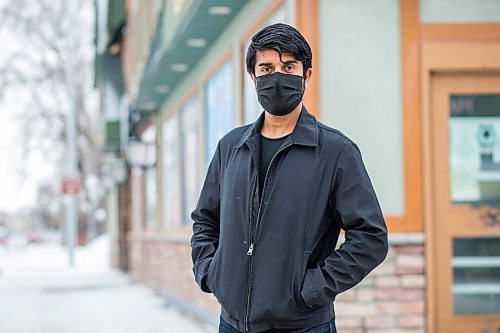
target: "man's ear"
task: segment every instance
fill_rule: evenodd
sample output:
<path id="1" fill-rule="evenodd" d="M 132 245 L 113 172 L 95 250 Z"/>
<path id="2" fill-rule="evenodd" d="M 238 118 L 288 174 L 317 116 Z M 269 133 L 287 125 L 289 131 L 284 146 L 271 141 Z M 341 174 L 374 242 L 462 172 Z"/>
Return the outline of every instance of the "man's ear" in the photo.
<path id="1" fill-rule="evenodd" d="M 305 76 L 304 83 L 306 89 L 308 87 L 308 83 L 311 77 L 312 73 L 312 68 L 308 68 L 305 73 Z"/>
<path id="2" fill-rule="evenodd" d="M 254 73 L 250 73 L 250 75 L 249 73 L 250 77 L 256 87 L 256 82 Z"/>

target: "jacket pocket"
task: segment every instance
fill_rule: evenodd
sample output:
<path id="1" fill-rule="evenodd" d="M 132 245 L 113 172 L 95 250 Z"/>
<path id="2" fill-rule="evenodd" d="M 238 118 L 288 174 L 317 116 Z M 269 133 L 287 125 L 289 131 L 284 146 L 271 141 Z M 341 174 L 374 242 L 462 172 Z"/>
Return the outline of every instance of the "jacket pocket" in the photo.
<path id="1" fill-rule="evenodd" d="M 307 269 L 303 283 L 301 294 L 302 298 L 308 307 L 309 306 L 311 308 L 320 307 L 328 304 L 333 302 L 336 295 L 331 296 L 331 293 L 326 284 L 320 264 L 315 266 L 315 267 Z"/>
<path id="2" fill-rule="evenodd" d="M 302 292 L 304 281 L 308 267 L 308 262 L 310 257 L 312 253 L 311 251 L 305 251 L 303 254 L 303 260 L 301 268 L 300 277 L 300 282 L 299 286 L 298 286 L 295 297 L 297 305 L 297 309 L 299 312 L 303 312 L 311 308 L 306 304 L 306 303 L 301 294 Z"/>
<path id="3" fill-rule="evenodd" d="M 217 294 L 215 288 L 216 282 L 214 274 L 218 256 L 218 251 L 217 251 L 210 263 L 209 267 L 207 272 L 206 283 L 211 292 L 217 297 Z"/>

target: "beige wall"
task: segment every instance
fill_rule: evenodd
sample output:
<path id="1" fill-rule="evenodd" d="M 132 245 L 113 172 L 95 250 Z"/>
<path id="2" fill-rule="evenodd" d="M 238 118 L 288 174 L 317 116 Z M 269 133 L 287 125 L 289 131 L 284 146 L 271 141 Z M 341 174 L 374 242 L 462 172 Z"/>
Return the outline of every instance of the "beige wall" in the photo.
<path id="1" fill-rule="evenodd" d="M 322 0 L 320 4 L 320 92 L 321 118 L 326 124 L 338 129 L 351 138 L 359 146 L 385 215 L 402 215 L 405 211 L 403 148 L 400 32 L 399 0 L 359 0 L 355 1 L 343 0 Z"/>
<path id="2" fill-rule="evenodd" d="M 421 5 L 420 10 L 421 22 L 426 23 L 475 23 L 500 22 L 500 1 L 496 0 L 420 0 Z"/>

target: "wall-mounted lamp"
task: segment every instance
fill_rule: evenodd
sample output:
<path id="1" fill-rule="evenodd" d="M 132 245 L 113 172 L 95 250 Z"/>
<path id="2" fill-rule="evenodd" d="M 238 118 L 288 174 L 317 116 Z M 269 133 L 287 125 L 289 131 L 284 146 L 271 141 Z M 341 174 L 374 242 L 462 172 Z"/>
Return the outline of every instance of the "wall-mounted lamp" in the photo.
<path id="1" fill-rule="evenodd" d="M 133 167 L 144 168 L 150 168 L 155 166 L 157 159 L 157 153 L 156 144 L 153 142 L 146 142 L 139 139 L 135 137 L 129 139 L 129 148 L 127 154 L 128 163 Z"/>

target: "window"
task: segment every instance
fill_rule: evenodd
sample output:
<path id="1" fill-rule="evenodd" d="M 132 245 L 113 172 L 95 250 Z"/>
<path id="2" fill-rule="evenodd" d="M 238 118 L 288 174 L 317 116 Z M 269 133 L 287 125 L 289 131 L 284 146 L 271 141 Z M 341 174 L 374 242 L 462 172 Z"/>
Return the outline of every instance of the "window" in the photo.
<path id="1" fill-rule="evenodd" d="M 190 215 L 195 208 L 201 187 L 200 182 L 200 171 L 201 159 L 200 150 L 201 146 L 199 130 L 200 126 L 200 105 L 199 96 L 195 96 L 181 109 L 182 151 L 183 154 L 182 159 L 183 165 L 182 169 L 183 173 L 183 201 L 184 205 L 183 222 L 190 225 L 192 221 Z"/>
<path id="2" fill-rule="evenodd" d="M 146 180 L 146 224 L 146 228 L 149 230 L 154 230 L 156 226 L 156 210 L 157 186 L 156 169 L 154 168 L 147 169 L 145 174 Z"/>
<path id="3" fill-rule="evenodd" d="M 133 230 L 138 232 L 142 230 L 143 217 L 144 197 L 144 193 L 143 180 L 144 174 L 142 168 L 132 168 L 131 175 L 131 196 L 132 216 L 132 220 Z"/>
<path id="4" fill-rule="evenodd" d="M 233 128 L 235 122 L 234 111 L 234 91 L 233 82 L 234 78 L 232 62 L 229 60 L 206 84 L 206 97 L 205 101 L 206 109 L 206 166 L 210 163 L 218 142 L 223 135 Z"/>
<path id="5" fill-rule="evenodd" d="M 145 200 L 145 227 L 149 230 L 153 230 L 157 228 L 156 219 L 157 197 L 157 183 L 156 168 L 152 167 L 146 169 L 144 174 L 145 180 L 145 194 L 144 192 Z M 154 125 L 150 125 L 141 135 L 141 140 L 145 142 L 153 144 L 156 140 L 156 128 Z"/>
<path id="6" fill-rule="evenodd" d="M 178 118 L 177 114 L 174 114 L 165 121 L 162 128 L 163 142 L 163 224 L 164 228 L 180 225 L 181 217 L 180 175 L 179 170 L 179 153 L 178 149 L 179 145 L 178 138 Z"/>

